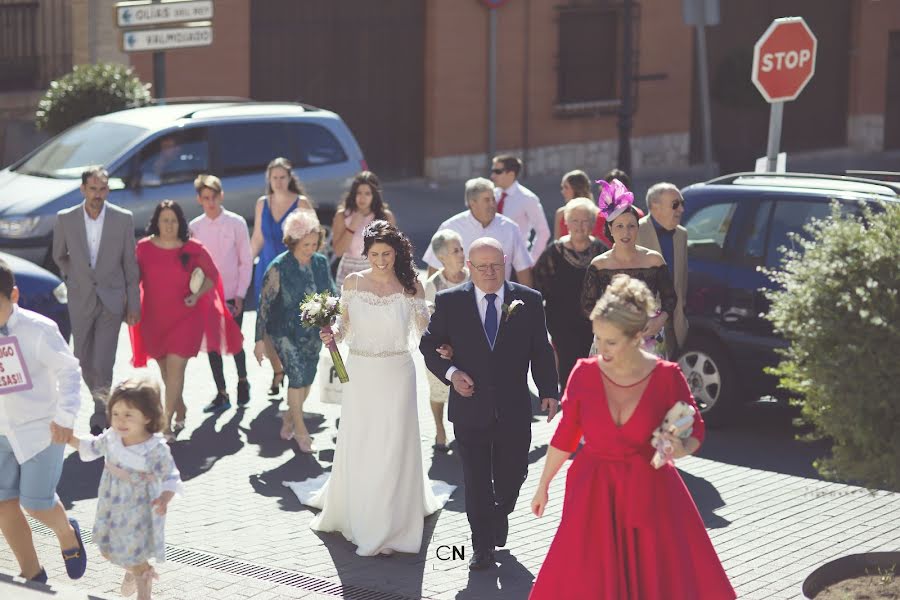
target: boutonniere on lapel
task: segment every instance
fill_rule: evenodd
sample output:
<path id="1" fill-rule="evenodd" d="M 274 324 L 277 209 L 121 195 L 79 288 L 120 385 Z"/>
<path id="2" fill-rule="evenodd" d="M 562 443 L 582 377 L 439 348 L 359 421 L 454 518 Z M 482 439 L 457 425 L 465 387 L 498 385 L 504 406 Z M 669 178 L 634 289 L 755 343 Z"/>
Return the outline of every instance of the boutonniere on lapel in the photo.
<path id="1" fill-rule="evenodd" d="M 506 322 L 524 305 L 524 301 L 517 299 L 508 304 L 501 304 L 501 310 L 503 314 L 503 321 Z"/>

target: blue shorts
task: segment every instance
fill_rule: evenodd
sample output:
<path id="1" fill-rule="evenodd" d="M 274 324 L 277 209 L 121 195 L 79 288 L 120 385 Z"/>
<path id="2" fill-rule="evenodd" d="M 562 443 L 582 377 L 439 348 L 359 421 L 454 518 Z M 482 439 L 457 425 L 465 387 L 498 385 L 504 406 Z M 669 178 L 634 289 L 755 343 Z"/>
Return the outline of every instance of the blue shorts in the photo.
<path id="1" fill-rule="evenodd" d="M 23 507 L 30 510 L 47 510 L 53 507 L 58 500 L 56 489 L 62 472 L 65 444 L 52 444 L 24 463 L 20 465 L 17 460 L 6 436 L 0 435 L 0 502 L 18 498 Z"/>

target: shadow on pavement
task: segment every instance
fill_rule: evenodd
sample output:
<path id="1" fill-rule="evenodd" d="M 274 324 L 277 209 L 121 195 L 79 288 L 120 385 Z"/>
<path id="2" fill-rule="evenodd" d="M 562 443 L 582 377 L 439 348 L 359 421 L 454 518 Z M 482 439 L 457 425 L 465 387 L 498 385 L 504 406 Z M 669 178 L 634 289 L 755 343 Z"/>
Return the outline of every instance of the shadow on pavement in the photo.
<path id="1" fill-rule="evenodd" d="M 714 486 L 705 479 L 694 476 L 679 469 L 678 471 L 690 493 L 697 507 L 705 526 L 711 529 L 727 527 L 731 522 L 715 514 L 716 509 L 724 507 L 725 503 Z"/>
<path id="2" fill-rule="evenodd" d="M 520 600 L 528 597 L 535 576 L 507 550 L 495 550 L 495 558 L 499 566 L 495 569 L 490 569 L 483 571 L 470 571 L 467 586 L 455 596 L 455 600 Z"/>
<path id="3" fill-rule="evenodd" d="M 823 479 L 811 464 L 815 459 L 829 455 L 831 444 L 827 441 L 807 442 L 796 440 L 795 436 L 808 432 L 808 429 L 799 429 L 792 424 L 792 419 L 797 416 L 796 409 L 780 405 L 759 403 L 747 406 L 742 411 L 739 419 L 733 424 L 708 430 L 698 456 L 714 461 L 795 476 L 817 479 Z"/>
<path id="4" fill-rule="evenodd" d="M 72 452 L 64 461 L 63 470 L 64 476 L 60 478 L 57 488 L 57 493 L 66 509 L 71 509 L 77 501 L 97 498 L 100 480 L 104 466 L 104 461 L 99 459 L 94 461 L 86 462 L 82 461 L 78 452 Z"/>
<path id="5" fill-rule="evenodd" d="M 282 421 L 279 415 L 278 403 L 273 403 L 258 414 L 251 422 L 249 428 L 242 428 L 248 443 L 259 447 L 259 456 L 265 458 L 276 458 L 288 451 L 297 447 L 293 441 L 282 440 L 280 436 Z M 325 420 L 323 414 L 304 412 L 304 421 L 310 434 L 312 435 L 322 431 Z"/>
<path id="6" fill-rule="evenodd" d="M 249 481 L 255 492 L 262 496 L 279 498 L 279 508 L 284 511 L 297 512 L 310 509 L 301 504 L 298 498 L 291 489 L 282 484 L 286 481 L 302 481 L 308 478 L 314 478 L 326 471 L 316 460 L 314 455 L 304 454 L 297 450 L 291 459 L 274 469 L 258 474 L 249 475 Z"/>
<path id="7" fill-rule="evenodd" d="M 450 444 L 451 452 L 444 452 L 434 451 L 430 468 L 427 473 L 429 479 L 442 481 L 458 487 L 442 510 L 458 513 L 465 512 L 464 492 L 463 488 L 464 484 L 462 465 L 456 454 L 456 444 L 455 440 Z"/>
<path id="8" fill-rule="evenodd" d="M 240 451 L 244 444 L 240 437 L 239 425 L 245 413 L 245 408 L 239 407 L 232 414 L 231 418 L 217 432 L 216 423 L 225 413 L 210 416 L 205 419 L 200 426 L 192 431 L 189 438 L 176 441 L 171 447 L 173 456 L 180 472 L 182 481 L 187 481 L 207 472 L 223 457 L 236 454 Z"/>

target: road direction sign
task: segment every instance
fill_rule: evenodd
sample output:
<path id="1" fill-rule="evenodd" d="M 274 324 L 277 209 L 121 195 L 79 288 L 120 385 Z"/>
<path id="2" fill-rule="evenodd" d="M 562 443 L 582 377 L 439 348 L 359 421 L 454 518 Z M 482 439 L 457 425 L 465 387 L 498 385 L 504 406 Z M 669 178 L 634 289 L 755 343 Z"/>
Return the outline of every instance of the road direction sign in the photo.
<path id="1" fill-rule="evenodd" d="M 213 16 L 213 0 L 164 0 L 159 3 L 152 3 L 148 0 L 138 0 L 136 1 L 119 2 L 115 4 L 117 26 L 121 28 L 149 26 L 189 21 L 210 20 Z"/>
<path id="2" fill-rule="evenodd" d="M 143 30 L 129 30 L 122 33 L 122 49 L 127 52 L 142 51 L 158 51 L 170 49 L 204 46 L 212 45 L 213 40 L 213 30 L 209 22 L 199 22 L 180 27 Z"/>
<path id="3" fill-rule="evenodd" d="M 770 103 L 795 100 L 800 93 L 811 79 L 815 70 L 817 39 L 801 16 L 775 19 L 766 31 L 759 39 L 754 48 L 752 75 L 752 80 L 763 96 Z"/>

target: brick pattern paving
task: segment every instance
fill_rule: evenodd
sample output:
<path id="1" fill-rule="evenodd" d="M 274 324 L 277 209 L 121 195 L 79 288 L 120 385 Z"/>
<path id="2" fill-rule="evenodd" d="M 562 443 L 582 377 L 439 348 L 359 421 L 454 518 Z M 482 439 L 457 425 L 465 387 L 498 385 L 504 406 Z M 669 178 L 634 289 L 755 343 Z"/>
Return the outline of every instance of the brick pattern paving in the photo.
<path id="1" fill-rule="evenodd" d="M 499 568 L 494 571 L 470 574 L 464 560 L 439 560 L 435 552 L 440 545 L 464 545 L 468 553 L 468 529 L 460 488 L 442 512 L 426 520 L 427 543 L 418 555 L 366 558 L 355 556 L 353 546 L 335 534 L 317 534 L 307 527 L 314 513 L 301 505 L 282 482 L 314 476 L 331 467 L 339 407 L 320 403 L 315 388 L 305 407 L 319 453 L 313 456 L 300 455 L 278 437 L 277 405 L 265 397 L 272 371 L 266 364 L 260 367 L 248 356 L 253 399 L 245 411 L 232 409 L 217 418 L 202 414 L 201 408 L 216 394 L 205 356 L 189 361 L 185 397 L 189 407 L 186 429 L 173 449 L 186 482 L 187 494 L 172 501 L 167 528 L 167 544 L 180 549 L 194 550 L 410 598 L 455 599 L 524 599 L 550 545 L 560 515 L 566 466 L 551 487 L 551 502 L 542 520 L 532 517 L 527 507 L 538 481 L 547 443 L 555 427 L 541 418 L 533 424 L 532 464 L 515 513 L 511 517 L 508 549 L 498 551 Z M 799 597 L 800 583 L 813 568 L 829 559 L 856 552 L 900 549 L 900 494 L 870 493 L 858 488 L 747 468 L 691 457 L 679 463 L 726 569 L 741 598 L 775 600 Z M 182 600 L 215 599 L 335 598 L 329 595 L 170 560 L 160 568 L 159 597 Z M 91 545 L 89 572 L 79 582 L 67 582 L 54 538 L 37 532 L 34 539 L 52 580 L 96 594 L 116 597 L 122 570 L 103 561 Z M 100 463 L 82 463 L 76 455 L 69 455 L 59 494 L 86 528 L 93 522 Z M 434 427 L 425 397 L 420 398 L 421 441 L 431 477 L 462 485 L 462 472 L 457 457 L 432 453 Z M 132 374 L 127 335 L 123 328 L 117 359 L 116 380 Z M 13 574 L 18 570 L 10 551 L 0 547 L 0 571 Z M 88 430 L 88 410 L 83 407 L 76 431 L 83 434 Z M 226 358 L 226 376 L 232 388 L 236 379 L 232 362 Z M 254 314 L 246 315 L 244 333 L 252 337 Z"/>

